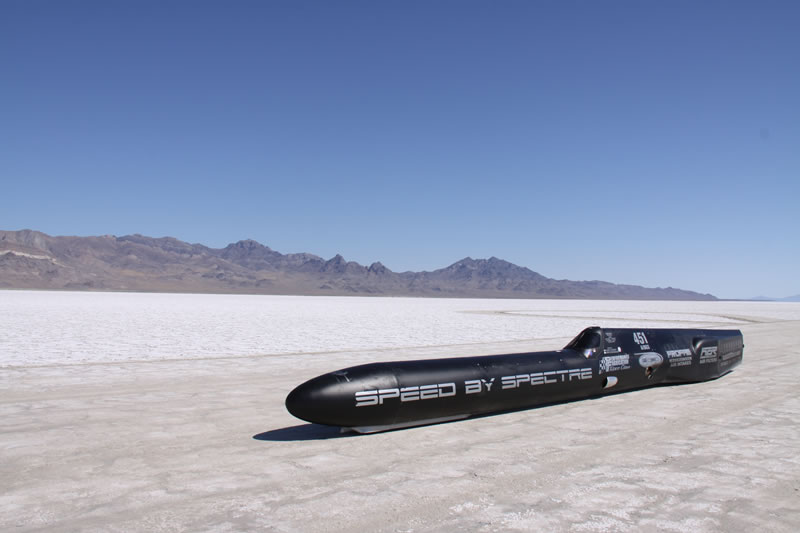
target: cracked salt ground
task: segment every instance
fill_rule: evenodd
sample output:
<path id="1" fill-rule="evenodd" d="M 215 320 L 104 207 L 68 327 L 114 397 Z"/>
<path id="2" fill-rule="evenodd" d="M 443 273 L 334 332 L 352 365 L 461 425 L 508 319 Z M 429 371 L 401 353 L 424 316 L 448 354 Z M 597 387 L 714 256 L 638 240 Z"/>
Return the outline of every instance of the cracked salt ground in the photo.
<path id="1" fill-rule="evenodd" d="M 628 302 L 553 300 L 489 300 L 398 298 L 316 297 L 21 291 L 0 291 L 0 322 L 4 325 L 0 342 L 0 367 L 168 360 L 367 350 L 528 341 L 538 339 L 572 337 L 594 320 L 607 327 L 641 327 L 644 319 L 648 327 L 679 327 L 734 326 L 749 320 L 763 321 L 800 319 L 799 306 L 764 303 L 726 302 Z"/>
<path id="2" fill-rule="evenodd" d="M 257 347 L 269 335 L 258 320 L 241 318 L 261 305 L 246 304 L 237 312 L 238 298 L 199 297 L 170 303 L 166 295 L 90 295 L 80 304 L 61 294 L 37 293 L 26 304 L 24 292 L 0 300 L 0 313 L 11 329 L 0 338 L 0 480 L 0 531 L 201 531 L 336 532 L 533 531 L 796 532 L 800 527 L 800 401 L 797 397 L 800 305 L 749 303 L 474 301 L 410 302 L 405 299 L 343 299 L 335 304 L 341 315 L 329 324 L 319 323 L 331 302 L 290 298 L 274 307 L 295 316 L 314 316 L 303 325 L 323 354 L 274 353 Z M 289 390 L 311 376 L 365 362 L 550 349 L 561 346 L 590 320 L 460 312 L 513 310 L 626 317 L 628 313 L 661 311 L 667 321 L 684 317 L 713 327 L 714 317 L 740 317 L 746 345 L 744 363 L 729 375 L 708 383 L 659 388 L 440 425 L 362 437 L 341 436 L 336 429 L 300 423 L 285 411 L 283 401 Z M 139 318 L 115 330 L 101 315 L 117 306 Z M 403 327 L 381 318 L 387 316 L 408 321 L 412 347 L 394 349 L 384 341 L 403 339 Z M 452 330 L 442 341 L 424 320 L 437 320 Z M 239 332 L 233 347 L 212 336 L 226 329 Z M 231 313 L 222 327 L 204 327 L 217 317 L 212 307 Z M 171 313 L 150 321 L 151 297 Z M 190 302 L 196 331 L 176 313 Z M 287 329 L 292 339 L 276 347 L 296 350 L 302 335 Z M 347 328 L 359 329 L 357 350 L 348 350 Z M 47 318 L 26 325 L 25 320 L 38 313 Z M 60 323 L 65 307 L 73 311 L 70 320 Z M 87 362 L 71 365 L 76 352 Z M 371 314 L 378 316 L 365 324 L 356 321 Z M 156 324 L 154 332 L 138 329 Z"/>

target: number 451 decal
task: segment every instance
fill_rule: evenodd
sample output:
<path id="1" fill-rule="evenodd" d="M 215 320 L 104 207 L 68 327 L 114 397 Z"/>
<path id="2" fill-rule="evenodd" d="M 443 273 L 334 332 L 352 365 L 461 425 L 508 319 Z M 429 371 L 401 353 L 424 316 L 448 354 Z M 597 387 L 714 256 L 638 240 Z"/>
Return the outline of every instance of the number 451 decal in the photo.
<path id="1" fill-rule="evenodd" d="M 646 345 L 649 343 L 648 342 L 644 333 L 642 332 L 634 332 L 633 335 L 634 340 L 637 344 L 642 345 Z"/>

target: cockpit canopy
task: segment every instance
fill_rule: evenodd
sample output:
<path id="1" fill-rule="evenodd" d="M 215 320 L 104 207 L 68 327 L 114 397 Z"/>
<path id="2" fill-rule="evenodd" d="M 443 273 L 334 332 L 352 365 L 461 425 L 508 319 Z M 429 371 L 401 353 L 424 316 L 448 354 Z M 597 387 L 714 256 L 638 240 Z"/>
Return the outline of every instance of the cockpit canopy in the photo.
<path id="1" fill-rule="evenodd" d="M 584 329 L 584 330 L 579 334 L 569 343 L 565 347 L 565 349 L 571 349 L 576 351 L 588 358 L 594 356 L 598 351 L 602 344 L 603 334 L 602 328 L 595 326 Z"/>

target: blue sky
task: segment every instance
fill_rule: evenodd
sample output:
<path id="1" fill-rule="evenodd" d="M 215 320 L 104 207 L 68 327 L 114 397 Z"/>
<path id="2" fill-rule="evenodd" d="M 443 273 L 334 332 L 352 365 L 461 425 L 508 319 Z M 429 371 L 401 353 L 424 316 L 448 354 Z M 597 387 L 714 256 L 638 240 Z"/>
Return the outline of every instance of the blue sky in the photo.
<path id="1" fill-rule="evenodd" d="M 53 235 L 141 234 L 173 237 L 216 247 L 250 237 L 284 253 L 307 251 L 327 258 L 339 253 L 364 265 L 379 260 L 394 270 L 433 270 L 464 257 L 500 257 L 551 277 L 685 288 L 727 297 L 800 294 L 800 214 L 800 4 L 793 2 L 320 1 L 316 2 L 2 1 L 0 10 L 0 229 L 37 229 Z"/>

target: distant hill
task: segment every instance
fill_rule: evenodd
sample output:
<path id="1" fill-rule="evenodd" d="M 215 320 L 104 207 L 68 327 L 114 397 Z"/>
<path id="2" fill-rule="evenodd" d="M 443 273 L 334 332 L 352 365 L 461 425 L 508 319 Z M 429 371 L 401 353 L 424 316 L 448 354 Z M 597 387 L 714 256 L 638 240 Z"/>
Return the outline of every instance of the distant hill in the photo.
<path id="1" fill-rule="evenodd" d="M 140 235 L 80 237 L 55 237 L 31 230 L 0 231 L 0 288 L 233 293 L 271 294 L 422 296 L 460 297 L 614 299 L 687 300 L 715 300 L 715 296 L 672 288 L 648 288 L 632 285 L 621 285 L 600 281 L 576 281 L 551 279 L 525 268 L 494 257 L 487 259 L 465 258 L 447 267 L 430 272 L 393 272 L 378 261 L 367 267 L 344 259 L 340 254 L 327 260 L 312 254 L 282 254 L 252 240 L 243 240 L 219 249 L 184 242 L 170 237 L 154 238 Z"/>
<path id="2" fill-rule="evenodd" d="M 748 299 L 754 301 L 767 301 L 790 302 L 800 302 L 800 295 L 793 296 L 785 297 L 781 298 L 777 298 L 761 296 L 755 297 Z"/>

